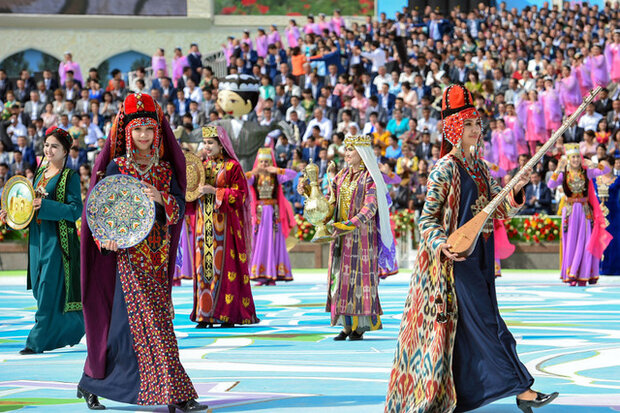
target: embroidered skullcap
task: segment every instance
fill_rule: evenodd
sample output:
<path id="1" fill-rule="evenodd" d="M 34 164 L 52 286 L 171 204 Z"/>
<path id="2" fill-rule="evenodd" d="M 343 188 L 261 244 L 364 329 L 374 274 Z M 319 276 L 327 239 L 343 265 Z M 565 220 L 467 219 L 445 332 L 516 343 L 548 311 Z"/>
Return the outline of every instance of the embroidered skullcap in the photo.
<path id="1" fill-rule="evenodd" d="M 566 156 L 569 157 L 573 155 L 577 155 L 580 156 L 579 144 L 577 143 L 566 143 L 568 144 L 564 144 L 565 152 Z"/>

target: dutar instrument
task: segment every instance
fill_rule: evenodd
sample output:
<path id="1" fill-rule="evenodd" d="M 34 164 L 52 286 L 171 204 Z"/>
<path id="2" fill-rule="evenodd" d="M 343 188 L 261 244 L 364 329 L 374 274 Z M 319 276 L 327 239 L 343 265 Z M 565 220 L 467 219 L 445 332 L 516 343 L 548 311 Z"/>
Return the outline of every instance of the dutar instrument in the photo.
<path id="1" fill-rule="evenodd" d="M 481 232 L 485 224 L 499 206 L 513 189 L 525 173 L 526 171 L 531 169 L 537 163 L 573 122 L 576 122 L 579 117 L 602 90 L 602 87 L 597 87 L 589 93 L 577 110 L 567 119 L 562 124 L 542 147 L 524 166 L 511 180 L 489 203 L 486 207 L 464 225 L 459 228 L 448 237 L 447 243 L 451 246 L 450 251 L 460 257 L 467 257 L 472 253 Z"/>

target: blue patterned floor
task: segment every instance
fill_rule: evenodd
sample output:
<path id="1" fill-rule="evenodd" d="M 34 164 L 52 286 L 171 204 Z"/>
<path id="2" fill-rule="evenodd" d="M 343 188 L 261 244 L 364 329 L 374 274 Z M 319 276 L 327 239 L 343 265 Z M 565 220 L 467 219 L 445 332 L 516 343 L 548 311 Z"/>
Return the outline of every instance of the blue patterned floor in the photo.
<path id="1" fill-rule="evenodd" d="M 294 270 L 295 282 L 271 287 L 255 287 L 253 291 L 261 324 L 250 327 L 197 330 L 188 319 L 191 305 L 191 284 L 173 289 L 176 312 L 175 324 L 183 363 L 197 388 L 201 401 L 206 402 L 218 412 L 265 412 L 286 413 L 315 412 L 381 412 L 386 390 L 401 313 L 408 288 L 408 276 L 404 273 L 381 283 L 380 292 L 384 313 L 384 330 L 371 333 L 361 342 L 335 342 L 330 339 L 339 330 L 328 326 L 329 319 L 324 309 L 326 275 L 322 270 Z M 620 411 L 620 278 L 603 278 L 597 287 L 571 288 L 559 283 L 556 272 L 528 272 L 507 270 L 498 283 L 499 302 L 506 322 L 517 339 L 520 356 L 536 380 L 535 388 L 544 391 L 556 390 L 562 393 L 557 402 L 539 411 L 553 413 Z M 75 398 L 75 385 L 81 374 L 86 349 L 84 344 L 34 356 L 18 356 L 33 321 L 35 304 L 30 292 L 25 291 L 23 276 L 0 276 L 0 411 L 78 412 L 89 410 Z M 477 410 L 477 412 L 518 412 L 511 397 Z M 128 411 L 166 411 L 164 407 L 152 408 L 130 406 L 104 401 L 109 409 Z"/>

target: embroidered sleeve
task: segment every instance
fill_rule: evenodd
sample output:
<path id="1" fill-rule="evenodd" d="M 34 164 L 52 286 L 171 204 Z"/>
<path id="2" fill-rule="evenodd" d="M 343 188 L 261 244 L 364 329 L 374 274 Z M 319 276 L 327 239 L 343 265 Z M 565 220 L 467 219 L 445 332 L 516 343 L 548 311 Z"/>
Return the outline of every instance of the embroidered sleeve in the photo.
<path id="1" fill-rule="evenodd" d="M 427 191 L 423 209 L 419 221 L 419 227 L 421 235 L 427 244 L 431 248 L 433 253 L 437 253 L 439 245 L 447 241 L 447 237 L 442 222 L 444 211 L 444 207 L 452 179 L 448 163 L 442 163 L 433 168 L 428 178 Z"/>
<path id="2" fill-rule="evenodd" d="M 292 180 L 296 177 L 297 173 L 296 171 L 290 169 L 280 168 L 279 169 L 277 174 L 277 178 L 279 183 L 283 183 Z"/>
<path id="3" fill-rule="evenodd" d="M 233 161 L 227 161 L 225 168 L 225 187 L 220 187 L 216 188 L 215 199 L 215 207 L 221 212 L 225 212 L 243 208 L 247 192 L 245 180 L 245 176 L 239 164 Z"/>
<path id="4" fill-rule="evenodd" d="M 166 222 L 170 225 L 176 224 L 180 217 L 178 204 L 176 200 L 172 195 L 163 193 L 161 194 L 164 205 L 164 208 L 166 216 Z"/>
<path id="5" fill-rule="evenodd" d="M 609 166 L 604 165 L 600 163 L 599 163 L 597 167 L 587 169 L 587 173 L 588 179 L 593 179 L 599 176 L 607 174 L 610 170 Z"/>
<path id="6" fill-rule="evenodd" d="M 549 180 L 547 185 L 549 189 L 554 189 L 561 185 L 563 181 L 563 172 L 558 173 L 554 172 Z"/>

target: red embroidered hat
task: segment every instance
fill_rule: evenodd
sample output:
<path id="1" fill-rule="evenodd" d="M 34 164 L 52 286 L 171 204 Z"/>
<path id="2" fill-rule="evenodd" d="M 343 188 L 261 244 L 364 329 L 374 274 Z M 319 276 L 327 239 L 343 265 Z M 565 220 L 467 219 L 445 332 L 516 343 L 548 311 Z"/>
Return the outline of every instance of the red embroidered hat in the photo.
<path id="1" fill-rule="evenodd" d="M 462 84 L 453 84 L 446 88 L 444 91 L 442 102 L 442 110 L 441 114 L 443 119 L 449 116 L 470 108 L 474 108 L 472 95 Z"/>
<path id="2" fill-rule="evenodd" d="M 137 93 L 135 94 L 131 94 L 127 96 L 124 102 L 125 120 L 127 125 L 132 119 L 149 117 L 158 122 L 156 104 L 152 97 L 147 94 Z"/>

